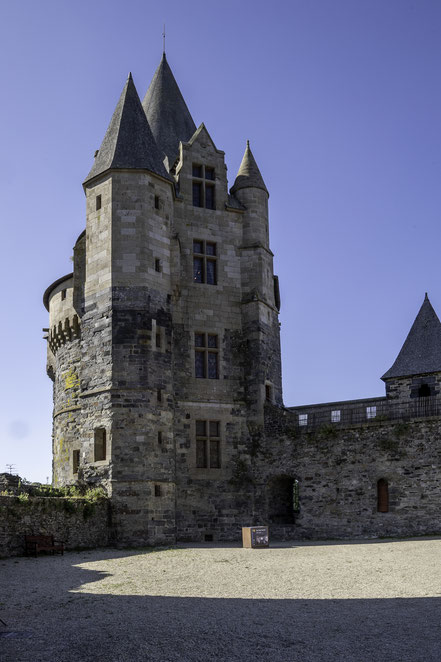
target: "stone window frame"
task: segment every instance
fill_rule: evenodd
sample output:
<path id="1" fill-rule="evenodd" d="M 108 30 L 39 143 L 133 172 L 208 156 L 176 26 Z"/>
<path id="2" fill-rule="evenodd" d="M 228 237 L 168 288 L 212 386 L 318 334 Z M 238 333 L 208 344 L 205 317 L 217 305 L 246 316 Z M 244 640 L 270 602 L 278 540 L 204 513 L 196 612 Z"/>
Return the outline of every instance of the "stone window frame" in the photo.
<path id="1" fill-rule="evenodd" d="M 196 379 L 220 379 L 219 358 L 219 334 L 205 331 L 195 331 L 194 336 L 194 374 Z M 214 366 L 215 377 L 210 375 L 211 370 Z"/>
<path id="2" fill-rule="evenodd" d="M 192 243 L 193 263 L 193 282 L 198 284 L 217 285 L 217 281 L 218 267 L 217 262 L 218 258 L 217 253 L 217 243 L 210 240 L 207 240 L 194 238 Z M 201 250 L 197 250 L 200 246 Z"/>
<path id="3" fill-rule="evenodd" d="M 217 470 L 222 468 L 222 424 L 220 419 L 196 419 L 194 428 L 195 450 L 195 467 L 199 470 Z"/>
<path id="4" fill-rule="evenodd" d="M 192 163 L 192 203 L 194 207 L 212 210 L 216 210 L 216 195 L 215 186 L 216 172 L 214 167 L 197 163 Z"/>

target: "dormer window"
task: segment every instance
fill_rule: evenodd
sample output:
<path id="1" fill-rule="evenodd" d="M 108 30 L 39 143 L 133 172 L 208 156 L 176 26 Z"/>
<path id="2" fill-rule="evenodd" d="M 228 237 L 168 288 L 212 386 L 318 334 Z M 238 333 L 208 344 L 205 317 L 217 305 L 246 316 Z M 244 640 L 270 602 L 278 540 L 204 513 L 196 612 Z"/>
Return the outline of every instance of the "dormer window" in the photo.
<path id="1" fill-rule="evenodd" d="M 215 209 L 215 185 L 209 182 L 215 182 L 215 169 L 212 167 L 193 163 L 192 168 L 193 183 L 192 184 L 193 206 L 209 209 Z"/>

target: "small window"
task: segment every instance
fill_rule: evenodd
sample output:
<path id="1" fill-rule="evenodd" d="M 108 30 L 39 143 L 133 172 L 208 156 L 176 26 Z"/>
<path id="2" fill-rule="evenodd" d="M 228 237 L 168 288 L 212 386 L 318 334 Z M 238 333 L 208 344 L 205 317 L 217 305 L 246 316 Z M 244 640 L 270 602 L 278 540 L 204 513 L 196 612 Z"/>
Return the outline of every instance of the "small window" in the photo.
<path id="1" fill-rule="evenodd" d="M 217 264 L 216 243 L 202 240 L 193 240 L 193 281 L 197 283 L 204 283 L 213 285 L 217 285 Z"/>
<path id="2" fill-rule="evenodd" d="M 77 474 L 78 472 L 80 460 L 80 450 L 73 450 L 72 455 L 72 470 L 73 474 Z"/>
<path id="3" fill-rule="evenodd" d="M 334 410 L 332 411 L 331 412 L 331 422 L 335 423 L 340 422 L 341 418 L 341 410 Z"/>
<path id="4" fill-rule="evenodd" d="M 100 210 L 102 205 L 102 197 L 101 195 L 97 195 L 96 198 L 96 211 Z"/>
<path id="5" fill-rule="evenodd" d="M 157 331 L 155 335 L 155 342 L 156 348 L 161 348 L 161 333 Z"/>
<path id="6" fill-rule="evenodd" d="M 198 378 L 219 379 L 218 353 L 218 336 L 214 334 L 204 333 L 195 333 L 195 337 L 194 341 L 195 345 L 195 377 Z"/>
<path id="7" fill-rule="evenodd" d="M 270 384 L 265 384 L 265 400 L 268 402 L 272 402 L 272 388 Z"/>
<path id="8" fill-rule="evenodd" d="M 220 421 L 196 420 L 196 468 L 221 468 L 220 445 Z"/>
<path id="9" fill-rule="evenodd" d="M 158 444 L 162 444 L 163 440 L 163 435 L 162 431 L 158 431 L 157 440 L 158 440 Z"/>
<path id="10" fill-rule="evenodd" d="M 157 400 L 158 402 L 162 402 L 162 389 L 158 388 L 157 391 Z"/>
<path id="11" fill-rule="evenodd" d="M 157 484 L 156 483 L 154 489 L 155 497 L 160 497 L 161 495 L 161 485 Z"/>
<path id="12" fill-rule="evenodd" d="M 299 426 L 307 426 L 308 422 L 308 414 L 299 414 L 298 419 Z"/>
<path id="13" fill-rule="evenodd" d="M 376 418 L 376 406 L 368 406 L 370 407 L 366 407 L 366 417 L 367 419 L 371 419 Z"/>
<path id="14" fill-rule="evenodd" d="M 162 271 L 161 266 L 161 260 L 159 258 L 155 258 L 155 270 L 156 272 L 160 272 Z"/>
<path id="15" fill-rule="evenodd" d="M 61 300 L 65 300 L 66 298 L 66 291 L 67 293 L 66 289 L 62 289 L 64 290 L 61 290 Z"/>
<path id="16" fill-rule="evenodd" d="M 94 461 L 102 461 L 106 459 L 106 430 L 103 428 L 98 428 L 94 430 Z"/>
<path id="17" fill-rule="evenodd" d="M 155 209 L 159 210 L 160 208 L 160 199 L 158 195 L 155 195 L 154 198 L 154 205 Z"/>
<path id="18" fill-rule="evenodd" d="M 388 484 L 385 479 L 380 479 L 377 483 L 377 511 L 385 513 L 389 511 L 389 505 Z"/>

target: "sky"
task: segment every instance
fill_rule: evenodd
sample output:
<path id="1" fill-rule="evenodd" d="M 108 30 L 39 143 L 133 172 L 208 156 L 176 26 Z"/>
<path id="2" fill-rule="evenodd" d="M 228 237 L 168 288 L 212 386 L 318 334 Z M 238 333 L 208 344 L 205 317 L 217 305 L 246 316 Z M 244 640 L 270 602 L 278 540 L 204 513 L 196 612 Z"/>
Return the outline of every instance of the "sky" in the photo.
<path id="1" fill-rule="evenodd" d="M 204 121 L 217 147 L 225 151 L 230 187 L 234 180 L 248 139 L 270 194 L 270 234 L 276 272 L 280 279 L 284 401 L 287 406 L 385 395 L 381 376 L 393 364 L 427 291 L 435 310 L 441 314 L 440 250 L 441 166 L 441 3 L 437 0 L 277 0 L 169 1 L 59 0 L 24 1 L 4 4 L 0 26 L 0 139 L 2 330 L 0 348 L 3 371 L 0 404 L 0 473 L 11 463 L 22 477 L 43 482 L 51 479 L 52 383 L 45 373 L 46 349 L 41 329 L 49 325 L 41 295 L 49 284 L 72 270 L 72 247 L 85 226 L 85 200 L 81 184 L 89 170 L 130 70 L 142 99 L 161 57 L 163 23 L 166 27 L 166 56 L 197 126 Z"/>

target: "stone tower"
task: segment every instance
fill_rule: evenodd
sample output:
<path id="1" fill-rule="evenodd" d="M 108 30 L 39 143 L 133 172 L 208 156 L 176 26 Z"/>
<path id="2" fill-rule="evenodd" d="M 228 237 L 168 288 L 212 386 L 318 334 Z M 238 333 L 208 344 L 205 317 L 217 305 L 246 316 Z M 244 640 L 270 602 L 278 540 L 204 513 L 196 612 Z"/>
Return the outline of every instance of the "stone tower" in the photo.
<path id="1" fill-rule="evenodd" d="M 112 502 L 112 530 L 116 541 L 133 544 L 151 544 L 187 540 L 232 539 L 242 524 L 252 524 L 255 504 L 252 483 L 246 479 L 253 461 L 253 431 L 262 428 L 265 402 L 282 405 L 278 310 L 280 306 L 277 277 L 274 277 L 268 230 L 268 192 L 248 143 L 237 177 L 229 194 L 224 153 L 217 149 L 204 124 L 195 125 L 164 55 L 141 105 L 131 74 L 125 85 L 84 186 L 86 197 L 86 228 L 74 246 L 74 272 L 56 281 L 45 291 L 44 302 L 49 311 L 48 373 L 54 381 L 53 470 L 55 484 L 70 484 L 79 478 L 106 487 Z"/>

